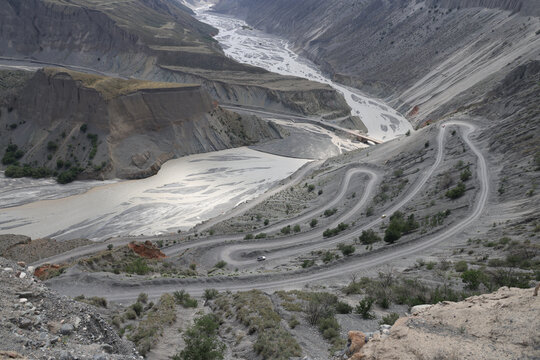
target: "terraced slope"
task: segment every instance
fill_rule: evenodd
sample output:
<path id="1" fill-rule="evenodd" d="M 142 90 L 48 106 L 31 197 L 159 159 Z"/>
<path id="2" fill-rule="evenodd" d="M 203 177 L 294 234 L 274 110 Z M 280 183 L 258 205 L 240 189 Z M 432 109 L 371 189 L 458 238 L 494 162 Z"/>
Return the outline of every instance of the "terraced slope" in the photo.
<path id="1" fill-rule="evenodd" d="M 188 8 L 176 1 L 154 0 L 119 0 L 115 1 L 93 0 L 34 0 L 22 1 L 0 0 L 0 58 L 24 60 L 54 65 L 65 65 L 94 70 L 101 73 L 135 77 L 155 81 L 202 83 L 218 101 L 229 103 L 255 105 L 263 105 L 281 110 L 296 111 L 307 114 L 328 114 L 332 117 L 344 115 L 349 109 L 343 98 L 327 86 L 292 77 L 277 76 L 262 69 L 238 63 L 226 56 L 212 36 L 217 30 L 196 20 Z"/>

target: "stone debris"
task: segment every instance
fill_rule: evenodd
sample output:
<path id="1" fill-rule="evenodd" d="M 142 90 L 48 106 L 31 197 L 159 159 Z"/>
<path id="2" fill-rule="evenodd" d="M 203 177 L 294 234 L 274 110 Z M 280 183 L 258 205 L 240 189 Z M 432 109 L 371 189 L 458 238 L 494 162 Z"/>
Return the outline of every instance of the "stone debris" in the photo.
<path id="1" fill-rule="evenodd" d="M 0 257 L 0 279 L 0 341 L 0 359 L 28 359 L 113 360 L 141 359 L 130 342 L 121 339 L 111 326 L 98 314 L 92 306 L 63 297 L 50 290 L 40 281 L 33 276 L 32 269 L 26 268 L 24 263 L 15 263 Z M 12 269 L 22 269 L 16 272 Z"/>

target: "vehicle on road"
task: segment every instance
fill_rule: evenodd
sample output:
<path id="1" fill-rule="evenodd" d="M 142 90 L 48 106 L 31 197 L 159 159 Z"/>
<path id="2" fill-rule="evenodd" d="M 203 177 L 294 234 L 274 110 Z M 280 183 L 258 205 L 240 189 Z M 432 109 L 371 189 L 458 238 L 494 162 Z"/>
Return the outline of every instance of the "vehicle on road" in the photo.
<path id="1" fill-rule="evenodd" d="M 266 256 L 259 256 L 258 258 L 257 256 L 257 261 L 265 261 L 266 260 Z"/>
<path id="2" fill-rule="evenodd" d="M 383 219 L 387 217 L 387 216 L 388 215 L 384 214 L 382 215 L 381 216 L 382 220 Z"/>

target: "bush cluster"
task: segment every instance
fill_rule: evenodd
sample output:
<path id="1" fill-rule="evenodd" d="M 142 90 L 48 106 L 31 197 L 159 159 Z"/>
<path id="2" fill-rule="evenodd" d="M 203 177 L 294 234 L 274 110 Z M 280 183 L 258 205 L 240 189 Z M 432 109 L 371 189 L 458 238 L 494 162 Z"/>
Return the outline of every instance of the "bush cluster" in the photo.
<path id="1" fill-rule="evenodd" d="M 324 237 L 332 237 L 337 235 L 341 232 L 345 230 L 349 227 L 349 225 L 345 223 L 341 223 L 335 228 L 329 228 L 324 231 L 323 234 Z"/>
<path id="2" fill-rule="evenodd" d="M 389 225 L 385 231 L 384 241 L 389 243 L 393 243 L 399 239 L 403 235 L 411 232 L 419 227 L 418 223 L 415 219 L 414 214 L 410 214 L 405 220 L 405 215 L 399 211 L 397 211 L 390 217 L 390 221 Z"/>

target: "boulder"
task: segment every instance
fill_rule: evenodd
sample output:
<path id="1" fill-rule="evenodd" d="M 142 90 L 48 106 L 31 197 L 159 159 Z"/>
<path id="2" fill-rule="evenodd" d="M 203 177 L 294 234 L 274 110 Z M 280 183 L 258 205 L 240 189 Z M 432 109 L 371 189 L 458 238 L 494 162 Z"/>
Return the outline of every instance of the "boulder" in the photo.
<path id="1" fill-rule="evenodd" d="M 416 315 L 432 307 L 434 305 L 427 304 L 423 304 L 425 305 L 417 305 L 412 307 L 411 309 L 411 313 L 412 315 Z"/>
<path id="2" fill-rule="evenodd" d="M 64 335 L 70 335 L 74 330 L 74 326 L 71 324 L 63 324 L 60 329 L 60 333 Z"/>
<path id="3" fill-rule="evenodd" d="M 359 331 L 348 331 L 348 338 L 346 354 L 350 357 L 348 358 L 354 360 L 362 358 L 361 351 L 362 347 L 366 344 L 366 336 L 363 332 Z"/>

